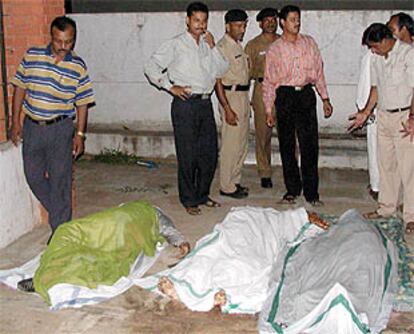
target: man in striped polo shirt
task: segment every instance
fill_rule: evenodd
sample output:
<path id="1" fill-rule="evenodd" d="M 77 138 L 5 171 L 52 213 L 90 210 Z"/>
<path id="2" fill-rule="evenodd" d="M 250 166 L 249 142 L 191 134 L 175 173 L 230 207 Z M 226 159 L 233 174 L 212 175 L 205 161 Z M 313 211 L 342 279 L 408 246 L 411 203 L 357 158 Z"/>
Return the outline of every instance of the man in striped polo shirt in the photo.
<path id="1" fill-rule="evenodd" d="M 76 159 L 84 150 L 85 133 L 87 121 L 88 106 L 93 105 L 95 100 L 87 70 L 84 61 L 72 51 L 76 37 L 76 24 L 72 19 L 62 16 L 54 19 L 51 25 L 51 43 L 45 47 L 33 47 L 28 50 L 18 68 L 15 76 L 11 82 L 14 87 L 14 93 L 12 107 L 12 117 L 11 140 L 16 145 L 23 139 L 23 159 L 25 176 L 32 191 L 48 212 L 50 225 L 53 233 L 59 225 L 71 219 L 72 209 L 71 197 L 72 181 L 72 159 Z M 73 125 L 73 118 L 77 119 L 75 133 Z"/>

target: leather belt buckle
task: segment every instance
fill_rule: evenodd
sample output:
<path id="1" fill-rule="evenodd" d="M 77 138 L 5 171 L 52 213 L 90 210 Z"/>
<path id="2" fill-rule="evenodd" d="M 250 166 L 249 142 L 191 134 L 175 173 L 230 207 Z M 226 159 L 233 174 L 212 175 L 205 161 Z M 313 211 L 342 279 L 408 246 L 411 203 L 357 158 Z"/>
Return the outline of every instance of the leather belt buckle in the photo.
<path id="1" fill-rule="evenodd" d="M 199 94 L 202 96 L 200 97 L 202 100 L 206 100 L 210 98 L 210 94 Z"/>

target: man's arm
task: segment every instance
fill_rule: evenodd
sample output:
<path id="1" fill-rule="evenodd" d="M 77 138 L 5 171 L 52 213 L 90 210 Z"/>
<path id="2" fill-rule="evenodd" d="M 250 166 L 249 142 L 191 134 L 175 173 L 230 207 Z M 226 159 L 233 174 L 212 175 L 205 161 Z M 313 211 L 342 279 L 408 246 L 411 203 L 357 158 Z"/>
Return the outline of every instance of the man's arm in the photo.
<path id="1" fill-rule="evenodd" d="M 73 139 L 73 149 L 72 153 L 74 158 L 75 159 L 81 155 L 84 151 L 84 142 L 86 138 L 85 134 L 86 130 L 88 114 L 88 105 L 84 104 L 86 105 L 77 106 L 76 108 L 77 112 L 77 119 L 76 132 Z"/>
<path id="2" fill-rule="evenodd" d="M 320 51 L 315 41 L 311 39 L 315 60 L 314 58 L 316 69 L 316 79 L 315 86 L 322 100 L 325 119 L 331 117 L 333 110 L 328 94 L 325 76 L 324 76 L 322 55 L 321 57 Z"/>
<path id="3" fill-rule="evenodd" d="M 237 115 L 232 109 L 226 97 L 223 85 L 221 79 L 217 79 L 216 82 L 215 89 L 217 97 L 220 103 L 224 110 L 225 115 L 223 115 L 226 122 L 228 124 L 232 126 L 236 126 L 238 123 L 238 119 Z"/>
<path id="4" fill-rule="evenodd" d="M 349 127 L 348 126 L 348 131 L 353 131 L 364 126 L 373 109 L 374 109 L 377 102 L 378 96 L 377 87 L 373 86 L 374 87 L 371 87 L 370 93 L 366 106 L 361 110 L 354 114 L 350 115 L 348 119 L 352 121 Z"/>
<path id="5" fill-rule="evenodd" d="M 23 102 L 25 97 L 26 91 L 26 90 L 18 86 L 14 86 L 14 91 L 12 103 L 12 118 L 11 135 L 11 139 L 14 145 L 17 146 L 20 141 L 21 137 L 21 133 L 22 131 L 20 121 L 20 115 Z"/>
<path id="6" fill-rule="evenodd" d="M 411 102 L 409 115 L 407 121 L 402 123 L 402 130 L 399 131 L 401 132 L 403 138 L 410 136 L 410 141 L 413 142 L 414 136 L 414 88 L 413 90 L 413 94 Z"/>

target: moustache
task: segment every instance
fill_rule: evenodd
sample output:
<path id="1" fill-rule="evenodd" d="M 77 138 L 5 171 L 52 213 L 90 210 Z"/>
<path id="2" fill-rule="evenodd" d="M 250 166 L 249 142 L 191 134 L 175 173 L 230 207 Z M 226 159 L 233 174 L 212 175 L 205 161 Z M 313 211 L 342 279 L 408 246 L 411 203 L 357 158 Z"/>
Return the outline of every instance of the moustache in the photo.
<path id="1" fill-rule="evenodd" d="M 58 52 L 68 52 L 71 50 L 65 49 L 58 49 Z"/>

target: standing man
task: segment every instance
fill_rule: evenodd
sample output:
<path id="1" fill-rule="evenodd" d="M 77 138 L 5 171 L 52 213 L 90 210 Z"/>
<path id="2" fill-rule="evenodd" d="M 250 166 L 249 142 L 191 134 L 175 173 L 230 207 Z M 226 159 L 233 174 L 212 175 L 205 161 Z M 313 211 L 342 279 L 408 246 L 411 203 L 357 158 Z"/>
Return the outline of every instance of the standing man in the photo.
<path id="1" fill-rule="evenodd" d="M 414 44 L 414 25 L 413 18 L 409 15 L 405 13 L 401 12 L 391 16 L 387 24 L 388 27 L 396 38 L 403 42 L 410 44 Z"/>
<path id="2" fill-rule="evenodd" d="M 380 181 L 379 174 L 377 152 L 377 113 L 375 107 L 374 107 L 369 118 L 366 123 L 367 135 L 368 172 L 369 176 L 369 185 L 368 187 L 370 196 L 376 201 L 378 200 L 379 186 Z M 360 75 L 357 88 L 357 92 L 356 105 L 358 110 L 362 110 L 367 104 L 371 88 L 371 75 L 370 66 L 373 55 L 369 50 L 362 59 L 360 69 Z M 365 35 L 362 36 L 362 45 L 369 46 Z"/>
<path id="3" fill-rule="evenodd" d="M 263 100 L 265 105 L 267 117 L 267 123 L 270 127 L 275 125 L 275 119 L 272 113 L 273 104 L 275 104 L 279 144 L 283 170 L 284 180 L 287 190 L 280 203 L 289 204 L 294 204 L 297 196 L 299 196 L 303 188 L 304 198 L 313 206 L 320 206 L 324 204 L 319 200 L 318 185 L 318 127 L 316 109 L 316 96 L 311 86 L 315 86 L 322 100 L 325 118 L 329 118 L 333 111 L 328 95 L 323 69 L 323 62 L 317 45 L 312 37 L 300 34 L 301 18 L 300 9 L 295 6 L 289 5 L 282 8 L 279 17 L 283 35 L 273 43 L 266 54 L 266 61 L 263 88 Z M 298 163 L 295 154 L 295 140 L 297 134 L 301 158 L 301 173 L 299 172 Z"/>
<path id="4" fill-rule="evenodd" d="M 403 192 L 403 219 L 405 223 L 405 233 L 414 233 L 414 104 L 414 49 L 411 45 L 395 39 L 391 31 L 385 24 L 375 23 L 368 27 L 364 33 L 369 47 L 374 54 L 371 65 L 371 89 L 369 99 L 364 109 L 350 117 L 352 121 L 350 130 L 356 129 L 364 125 L 372 110 L 374 105 L 377 105 L 378 127 L 378 156 L 380 179 L 379 206 L 376 211 L 364 214 L 365 218 L 374 219 L 391 216 L 396 212 L 401 184 Z"/>
<path id="5" fill-rule="evenodd" d="M 151 83 L 173 95 L 171 111 L 178 165 L 178 186 L 180 201 L 190 215 L 198 215 L 202 213 L 198 205 L 205 205 L 209 207 L 218 207 L 219 203 L 209 198 L 210 187 L 214 176 L 217 162 L 217 133 L 211 99 L 211 95 L 217 78 L 227 72 L 228 64 L 216 47 L 212 34 L 207 30 L 208 16 L 208 7 L 202 2 L 193 2 L 187 8 L 187 15 L 186 19 L 187 31 L 164 43 L 151 57 L 145 67 L 145 72 Z"/>
<path id="6" fill-rule="evenodd" d="M 272 188 L 273 184 L 271 178 L 272 173 L 271 166 L 271 144 L 272 128 L 266 124 L 266 115 L 265 108 L 263 101 L 262 85 L 264 76 L 265 58 L 266 52 L 271 44 L 280 36 L 276 34 L 277 26 L 277 10 L 273 8 L 264 8 L 257 14 L 256 19 L 262 31 L 262 33 L 247 43 L 245 50 L 249 58 L 250 72 L 250 79 L 256 80 L 255 81 L 252 99 L 252 104 L 254 112 L 255 135 L 256 141 L 256 158 L 259 177 L 261 178 L 261 186 L 264 188 Z M 274 113 L 274 107 L 271 112 Z"/>
<path id="7" fill-rule="evenodd" d="M 243 39 L 247 24 L 247 13 L 239 9 L 231 9 L 225 15 L 225 25 L 226 33 L 218 43 L 218 48 L 229 63 L 229 70 L 217 80 L 216 87 L 216 91 L 220 104 L 219 108 L 222 118 L 220 160 L 220 194 L 224 196 L 229 196 L 238 199 L 244 198 L 248 196 L 248 188 L 241 186 L 241 172 L 248 149 L 249 123 L 250 110 L 249 95 L 249 75 L 248 58 L 240 43 Z"/>
<path id="8" fill-rule="evenodd" d="M 368 164 L 369 180 L 370 178 L 369 193 L 376 201 L 378 200 L 379 186 L 380 181 L 377 154 L 377 115 L 376 108 L 374 108 L 366 122 L 367 134 Z M 391 16 L 387 24 L 388 27 L 396 38 L 403 42 L 410 44 L 413 44 L 414 27 L 413 20 L 408 14 L 401 12 Z M 360 78 L 358 83 L 356 103 L 358 110 L 362 110 L 367 104 L 371 88 L 371 73 L 370 66 L 372 57 L 374 57 L 373 53 L 369 51 L 363 58 L 361 62 Z M 369 48 L 366 34 L 364 34 L 361 43 Z"/>
<path id="9" fill-rule="evenodd" d="M 11 82 L 14 87 L 14 91 L 12 107 L 12 117 L 11 140 L 16 146 L 23 139 L 23 156 L 24 170 L 27 181 L 33 193 L 48 212 L 52 235 L 58 226 L 63 223 L 71 220 L 72 210 L 71 194 L 72 188 L 72 161 L 78 157 L 84 150 L 84 144 L 88 111 L 88 106 L 93 105 L 95 100 L 85 62 L 72 51 L 76 38 L 76 23 L 70 18 L 64 16 L 55 18 L 51 24 L 51 43 L 45 47 L 33 47 L 28 50 L 17 70 L 16 74 Z M 20 121 L 21 111 L 25 114 L 23 128 Z M 77 122 L 74 134 L 73 120 L 76 116 Z"/>

